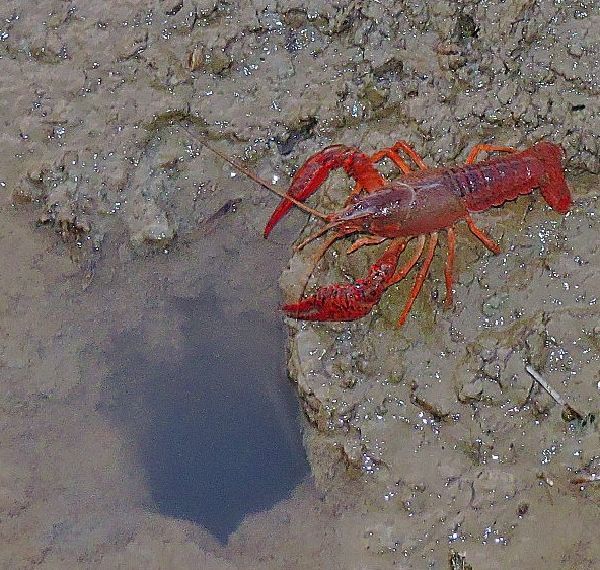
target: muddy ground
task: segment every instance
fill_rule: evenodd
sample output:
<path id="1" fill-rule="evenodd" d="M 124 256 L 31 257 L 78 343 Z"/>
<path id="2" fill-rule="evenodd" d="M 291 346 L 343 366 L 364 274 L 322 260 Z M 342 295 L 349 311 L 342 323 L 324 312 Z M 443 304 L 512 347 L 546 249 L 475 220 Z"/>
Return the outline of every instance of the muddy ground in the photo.
<path id="1" fill-rule="evenodd" d="M 599 510 L 598 484 L 572 484 L 599 473 L 600 437 L 593 415 L 600 410 L 598 195 L 600 116 L 599 110 L 600 6 L 595 1 L 361 2 L 172 1 L 100 3 L 7 0 L 0 7 L 1 236 L 0 319 L 0 564 L 7 568 L 284 568 L 447 568 L 450 549 L 463 552 L 473 568 L 598 568 L 600 552 L 595 536 Z M 275 507 L 247 517 L 224 546 L 198 524 L 159 513 L 135 432 L 109 412 L 114 403 L 115 339 L 134 334 L 149 354 L 176 360 L 185 350 L 185 313 L 173 310 L 173 299 L 216 298 L 230 328 L 250 314 L 255 327 L 277 326 L 279 298 L 294 299 L 306 268 L 306 257 L 290 252 L 307 216 L 295 212 L 265 241 L 259 236 L 276 200 L 192 141 L 182 126 L 188 124 L 282 189 L 307 156 L 333 142 L 357 145 L 369 152 L 404 137 L 433 165 L 461 161 L 474 144 L 486 142 L 523 147 L 545 138 L 561 144 L 575 205 L 566 217 L 551 211 L 537 193 L 476 217 L 499 242 L 504 253 L 494 257 L 464 231 L 460 230 L 454 308 L 443 311 L 443 247 L 405 328 L 393 327 L 411 282 L 389 291 L 372 315 L 350 324 L 310 325 L 288 321 L 290 372 L 305 412 L 305 442 L 312 474 Z M 360 277 L 379 250 L 370 247 L 346 257 L 341 246 L 324 257 L 313 283 Z M 527 362 L 536 368 L 584 418 L 564 418 L 560 408 L 523 370 Z M 287 434 L 292 413 L 277 389 L 258 383 L 246 387 L 259 392 Z M 313 203 L 326 210 L 336 206 L 352 184 L 336 173 Z"/>

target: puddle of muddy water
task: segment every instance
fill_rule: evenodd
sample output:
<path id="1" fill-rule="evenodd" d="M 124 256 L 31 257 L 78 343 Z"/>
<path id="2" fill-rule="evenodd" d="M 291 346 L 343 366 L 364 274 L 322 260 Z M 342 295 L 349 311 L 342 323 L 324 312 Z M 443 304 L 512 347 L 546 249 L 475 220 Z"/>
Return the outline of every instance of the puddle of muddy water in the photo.
<path id="1" fill-rule="evenodd" d="M 111 378 L 108 409 L 111 416 L 117 419 L 137 447 L 155 507 L 162 514 L 196 522 L 211 531 L 223 543 L 246 514 L 267 509 L 289 495 L 291 491 L 308 473 L 308 465 L 302 443 L 298 404 L 285 368 L 284 333 L 280 319 L 254 311 L 230 316 L 223 302 L 213 293 L 198 299 L 173 300 L 171 310 L 178 313 L 184 345 L 172 354 L 150 349 L 141 334 L 123 335 L 115 341 L 114 371 Z"/>

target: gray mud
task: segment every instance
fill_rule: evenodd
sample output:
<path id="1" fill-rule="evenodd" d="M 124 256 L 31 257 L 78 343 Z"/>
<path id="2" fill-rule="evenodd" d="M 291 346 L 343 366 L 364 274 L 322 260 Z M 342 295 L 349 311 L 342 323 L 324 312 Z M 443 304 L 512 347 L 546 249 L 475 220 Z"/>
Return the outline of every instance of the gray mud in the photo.
<path id="1" fill-rule="evenodd" d="M 599 515 L 595 489 L 579 487 L 572 482 L 598 470 L 600 443 L 597 424 L 600 359 L 598 337 L 600 283 L 598 243 L 590 237 L 598 234 L 597 195 L 580 180 L 577 204 L 563 220 L 536 201 L 523 200 L 509 206 L 513 219 L 504 211 L 480 216 L 501 239 L 504 253 L 493 257 L 465 231 L 460 234 L 455 307 L 444 311 L 443 255 L 437 254 L 429 280 L 402 330 L 394 327 L 412 282 L 408 281 L 388 293 L 369 316 L 350 324 L 289 324 L 293 331 L 290 366 L 314 430 L 310 432 L 308 448 L 319 487 L 333 494 L 340 492 L 340 477 L 359 477 L 362 502 L 356 514 L 368 530 L 363 545 L 390 563 L 400 555 L 442 565 L 447 545 L 466 552 L 474 567 L 508 568 L 518 560 L 522 567 L 535 568 L 545 551 L 551 561 L 557 550 L 564 557 L 585 555 L 590 561 L 598 558 L 597 546 L 587 540 Z M 525 364 L 532 363 L 583 418 L 565 418 L 561 408 L 525 371 Z M 340 280 L 339 273 L 353 274 L 360 260 L 339 253 L 333 264 L 326 260 L 319 280 Z M 300 258 L 283 277 L 284 285 L 304 274 Z"/>
<path id="2" fill-rule="evenodd" d="M 447 568 L 450 549 L 463 553 L 474 568 L 598 568 L 598 485 L 570 483 L 599 473 L 598 425 L 586 415 L 600 410 L 598 230 L 600 4 L 594 1 L 324 2 L 205 1 L 29 2 L 7 0 L 0 5 L 1 195 L 0 360 L 0 564 L 8 568 L 334 568 Z M 545 138 L 563 145 L 575 206 L 567 216 L 556 215 L 536 194 L 479 215 L 476 221 L 500 242 L 503 252 L 495 257 L 460 230 L 454 308 L 443 311 L 443 247 L 405 328 L 393 327 L 410 281 L 388 292 L 371 316 L 349 324 L 305 324 L 288 321 L 290 370 L 308 420 L 304 438 L 314 482 L 305 481 L 271 509 L 248 515 L 223 546 L 203 526 L 182 518 L 182 507 L 163 514 L 142 442 L 156 422 L 186 409 L 195 424 L 195 407 L 178 399 L 189 380 L 179 367 L 197 332 L 174 302 L 190 307 L 218 291 L 219 306 L 210 312 L 228 332 L 240 322 L 281 343 L 279 277 L 286 300 L 296 299 L 307 259 L 290 251 L 305 216 L 294 211 L 266 242 L 259 236 L 276 200 L 191 141 L 181 125 L 189 123 L 264 178 L 283 188 L 306 157 L 333 142 L 357 145 L 369 152 L 406 138 L 430 164 L 459 163 L 474 144 L 485 142 L 523 147 Z M 272 380 L 235 388 L 236 409 L 247 413 L 234 441 L 236 454 L 245 440 L 244 428 L 277 433 L 291 466 L 273 465 L 274 501 L 303 476 L 293 406 L 278 388 L 286 379 L 266 370 Z M 371 247 L 345 257 L 342 243 L 321 262 L 310 286 L 361 276 L 379 251 Z M 565 421 L 559 408 L 523 370 L 530 361 L 586 420 Z M 312 202 L 327 210 L 337 207 L 352 183 L 336 173 Z M 170 401 L 156 377 L 131 372 L 161 360 L 180 382 Z M 225 536 L 243 514 L 269 504 L 247 505 L 213 534 Z M 126 386 L 118 387 L 118 370 L 127 371 L 130 403 L 139 414 L 127 413 Z M 194 433 L 200 445 L 228 439 L 225 429 L 217 437 Z M 140 339 L 138 350 L 117 339 Z M 217 416 L 202 426 L 219 426 Z"/>

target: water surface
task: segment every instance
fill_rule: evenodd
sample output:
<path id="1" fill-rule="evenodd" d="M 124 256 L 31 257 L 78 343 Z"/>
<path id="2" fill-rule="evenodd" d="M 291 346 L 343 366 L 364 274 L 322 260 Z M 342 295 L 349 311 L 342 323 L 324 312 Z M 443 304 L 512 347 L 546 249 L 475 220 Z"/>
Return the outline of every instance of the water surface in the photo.
<path id="1" fill-rule="evenodd" d="M 308 474 L 308 466 L 302 444 L 297 400 L 286 373 L 284 333 L 279 315 L 266 316 L 255 310 L 235 315 L 229 313 L 217 295 L 209 294 L 196 300 L 173 300 L 173 309 L 182 316 L 184 346 L 172 354 L 150 349 L 141 335 L 131 334 L 116 339 L 116 363 L 112 381 L 111 412 L 136 440 L 156 508 L 163 514 L 194 521 L 206 527 L 221 541 L 225 541 L 246 514 L 266 509 L 285 497 Z"/>

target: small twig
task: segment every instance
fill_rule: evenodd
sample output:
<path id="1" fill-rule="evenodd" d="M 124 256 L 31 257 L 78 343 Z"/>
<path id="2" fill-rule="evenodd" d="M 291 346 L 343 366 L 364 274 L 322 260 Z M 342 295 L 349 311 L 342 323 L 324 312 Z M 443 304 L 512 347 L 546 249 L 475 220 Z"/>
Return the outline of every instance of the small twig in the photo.
<path id="1" fill-rule="evenodd" d="M 533 377 L 536 382 L 540 384 L 556 403 L 562 406 L 564 415 L 568 418 L 572 419 L 576 418 L 582 420 L 583 416 L 561 397 L 559 393 L 530 365 L 526 365 L 525 370 Z"/>
<path id="2" fill-rule="evenodd" d="M 525 370 L 540 384 L 555 401 L 557 403 L 562 406 L 566 406 L 566 403 L 554 388 L 548 384 L 548 382 L 530 365 L 526 365 Z"/>
<path id="3" fill-rule="evenodd" d="M 589 476 L 585 477 L 579 477 L 571 479 L 569 483 L 576 485 L 585 485 L 593 483 L 600 483 L 600 475 L 594 473 Z"/>

